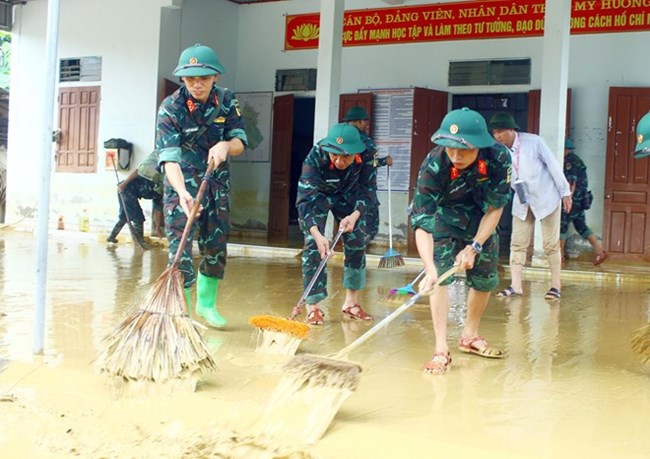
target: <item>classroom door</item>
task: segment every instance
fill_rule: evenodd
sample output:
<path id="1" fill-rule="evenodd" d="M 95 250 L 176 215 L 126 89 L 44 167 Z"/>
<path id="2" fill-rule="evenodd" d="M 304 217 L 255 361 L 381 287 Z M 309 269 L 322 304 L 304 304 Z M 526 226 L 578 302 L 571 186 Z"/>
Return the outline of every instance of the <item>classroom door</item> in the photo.
<path id="1" fill-rule="evenodd" d="M 59 92 L 59 128 L 61 132 L 56 159 L 56 172 L 95 173 L 97 168 L 97 138 L 99 119 L 100 86 L 89 86 L 87 87 L 69 87 L 61 88 Z"/>
<path id="2" fill-rule="evenodd" d="M 635 160 L 632 153 L 636 144 L 636 127 L 640 118 L 650 110 L 650 88 L 633 88 L 611 87 L 609 93 L 609 103 L 607 123 L 607 132 L 605 178 L 603 246 L 614 258 L 650 261 L 650 160 L 646 158 Z"/>
<path id="3" fill-rule="evenodd" d="M 269 212 L 268 238 L 276 240 L 286 240 L 288 235 L 290 190 L 293 123 L 294 95 L 285 95 L 275 97 L 273 108 L 273 123 L 270 189 Z"/>

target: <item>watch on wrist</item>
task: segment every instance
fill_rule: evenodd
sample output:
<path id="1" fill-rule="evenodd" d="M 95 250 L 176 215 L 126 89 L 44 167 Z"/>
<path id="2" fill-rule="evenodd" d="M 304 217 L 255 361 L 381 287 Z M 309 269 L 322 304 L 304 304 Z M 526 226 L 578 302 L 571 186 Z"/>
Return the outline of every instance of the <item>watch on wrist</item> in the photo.
<path id="1" fill-rule="evenodd" d="M 482 245 L 483 244 L 478 243 L 480 242 L 474 241 L 469 245 L 476 254 L 480 254 L 481 253 L 483 248 Z"/>

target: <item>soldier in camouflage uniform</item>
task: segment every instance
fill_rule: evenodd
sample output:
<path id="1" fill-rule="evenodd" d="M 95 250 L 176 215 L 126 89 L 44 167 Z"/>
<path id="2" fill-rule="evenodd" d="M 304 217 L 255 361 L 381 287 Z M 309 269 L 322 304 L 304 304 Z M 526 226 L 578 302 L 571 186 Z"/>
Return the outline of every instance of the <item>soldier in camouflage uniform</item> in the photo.
<path id="1" fill-rule="evenodd" d="M 190 288 L 195 282 L 192 254 L 192 238 L 197 233 L 205 253 L 199 264 L 195 312 L 212 327 L 224 327 L 228 322 L 216 309 L 218 283 L 225 275 L 227 241 L 230 231 L 230 166 L 227 159 L 229 155 L 236 156 L 243 152 L 247 143 L 243 121 L 234 92 L 216 85 L 218 77 L 225 71 L 212 48 L 196 44 L 182 52 L 173 75 L 181 77 L 184 85 L 163 101 L 158 113 L 156 147 L 165 176 L 164 201 L 165 226 L 169 243 L 169 264 L 174 259 L 197 192 L 210 160 L 214 161 L 217 167 L 209 179 L 207 188 L 202 200 L 200 214 L 197 218 L 198 231 L 191 231 L 180 262 L 180 268 L 183 273 L 187 300 L 190 305 Z"/>
<path id="2" fill-rule="evenodd" d="M 588 241 L 592 246 L 596 254 L 593 264 L 598 265 L 604 262 L 609 256 L 600 243 L 591 229 L 587 226 L 585 213 L 591 205 L 590 201 L 587 205 L 587 197 L 591 195 L 588 186 L 587 167 L 581 159 L 574 152 L 575 147 L 572 139 L 565 139 L 564 175 L 569 183 L 572 194 L 573 204 L 569 213 L 562 210 L 560 230 L 560 238 L 562 258 L 564 262 L 565 256 L 565 246 L 569 225 L 572 223 L 580 236 Z"/>
<path id="3" fill-rule="evenodd" d="M 328 239 L 323 234 L 330 210 L 343 231 L 344 259 L 343 286 L 347 291 L 342 310 L 344 317 L 353 319 L 372 320 L 371 316 L 364 311 L 358 301 L 358 291 L 366 285 L 366 263 L 365 252 L 368 241 L 365 217 L 376 196 L 376 170 L 372 163 L 372 154 L 367 152 L 357 129 L 342 122 L 331 127 L 327 137 L 314 146 L 305 159 L 299 183 L 296 204 L 299 215 L 299 223 L 305 237 L 302 261 L 303 285 L 305 289 L 316 272 L 321 260 L 330 250 Z M 306 298 L 307 308 L 307 323 L 314 325 L 323 325 L 324 314 L 317 304 L 327 297 L 327 275 L 324 269 Z"/>
<path id="4" fill-rule="evenodd" d="M 467 303 L 467 317 L 458 347 L 460 351 L 490 358 L 504 358 L 504 352 L 490 345 L 479 334 L 480 319 L 487 305 L 491 290 L 498 285 L 498 235 L 495 231 L 504 207 L 510 199 L 510 174 L 511 160 L 508 150 L 489 135 L 485 121 L 479 113 L 465 108 L 448 112 L 432 139 L 437 146 L 428 154 L 420 168 L 413 205 L 412 225 L 415 231 L 416 243 L 427 274 L 420 285 L 421 291 L 431 288 L 440 275 L 459 263 L 461 269 L 467 270 L 467 283 L 470 288 Z M 449 307 L 447 285 L 453 281 L 453 277 L 443 282 L 430 296 L 430 305 L 435 336 L 435 350 L 432 359 L 423 366 L 425 373 L 444 374 L 450 367 L 451 359 L 447 343 L 447 318 Z"/>
<path id="5" fill-rule="evenodd" d="M 356 127 L 359 131 L 362 140 L 366 147 L 366 151 L 372 154 L 374 167 L 392 166 L 392 157 L 389 155 L 379 158 L 376 147 L 371 137 L 368 135 L 370 122 L 369 117 L 365 109 L 360 106 L 352 106 L 344 116 L 343 121 Z M 374 198 L 374 205 L 369 208 L 366 214 L 366 225 L 368 237 L 368 242 L 372 241 L 378 233 L 379 225 L 379 202 L 375 191 Z M 374 187 L 376 191 L 376 173 Z"/>
<path id="6" fill-rule="evenodd" d="M 149 249 L 149 245 L 144 239 L 144 226 L 145 216 L 138 199 L 151 199 L 153 204 L 152 215 L 154 222 L 154 234 L 160 235 L 162 231 L 162 176 L 158 174 L 152 177 L 140 172 L 142 165 L 132 171 L 127 178 L 118 184 L 118 195 L 119 209 L 118 220 L 106 240 L 111 243 L 118 243 L 117 236 L 130 218 L 133 229 L 133 236 L 142 248 Z M 157 160 L 157 155 L 154 151 L 142 164 L 146 164 L 153 155 Z"/>

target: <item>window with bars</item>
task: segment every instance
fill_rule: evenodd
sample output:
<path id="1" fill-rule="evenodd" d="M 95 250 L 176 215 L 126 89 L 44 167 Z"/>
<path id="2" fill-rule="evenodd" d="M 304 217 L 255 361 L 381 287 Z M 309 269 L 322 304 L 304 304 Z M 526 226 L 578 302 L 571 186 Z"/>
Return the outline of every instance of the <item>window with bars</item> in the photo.
<path id="1" fill-rule="evenodd" d="M 486 86 L 530 84 L 531 78 L 531 59 L 526 58 L 524 59 L 505 59 L 462 61 L 451 61 L 449 67 L 449 86 Z"/>
<path id="2" fill-rule="evenodd" d="M 91 56 L 92 57 L 70 58 L 60 59 L 59 82 L 76 82 L 97 81 L 101 81 L 101 71 L 102 61 L 101 57 Z"/>

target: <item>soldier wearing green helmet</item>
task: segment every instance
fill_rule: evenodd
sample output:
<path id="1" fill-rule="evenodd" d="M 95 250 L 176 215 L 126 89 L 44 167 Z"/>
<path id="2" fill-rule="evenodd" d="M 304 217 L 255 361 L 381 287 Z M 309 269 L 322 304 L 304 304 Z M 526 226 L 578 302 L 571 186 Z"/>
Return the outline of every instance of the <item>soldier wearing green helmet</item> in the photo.
<path id="1" fill-rule="evenodd" d="M 187 243 L 180 259 L 180 268 L 183 274 L 185 291 L 188 305 L 190 304 L 190 288 L 196 281 L 197 287 L 195 312 L 213 327 L 223 327 L 228 323 L 216 308 L 218 284 L 225 274 L 227 241 L 230 233 L 230 169 L 228 157 L 241 154 L 247 144 L 244 123 L 235 94 L 231 91 L 216 85 L 219 77 L 225 70 L 214 51 L 206 46 L 197 44 L 184 50 L 181 54 L 174 75 L 180 77 L 184 84 L 175 92 L 163 101 L 158 111 L 156 145 L 159 156 L 159 163 L 164 173 L 164 203 L 165 225 L 169 246 L 169 264 L 174 259 L 199 186 L 211 160 L 217 167 L 208 180 L 208 186 L 201 203 L 201 212 L 196 221 L 196 231 L 190 231 Z M 192 255 L 192 244 L 196 233 L 203 257 L 199 264 L 199 273 L 195 276 Z"/>
<path id="2" fill-rule="evenodd" d="M 372 155 L 373 161 L 373 167 L 391 166 L 393 161 L 390 155 L 381 158 L 378 156 L 377 149 L 372 139 L 369 135 L 370 119 L 366 110 L 360 106 L 353 106 L 348 110 L 343 119 L 343 121 L 357 128 L 362 140 L 366 146 L 366 150 Z M 368 211 L 366 220 L 369 242 L 377 235 L 379 227 L 379 202 L 375 193 L 375 203 Z M 374 187 L 376 190 L 376 182 Z"/>
<path id="3" fill-rule="evenodd" d="M 303 286 L 306 292 L 307 286 L 316 275 L 320 262 L 332 248 L 324 234 L 328 213 L 332 213 L 343 233 L 344 258 L 343 283 L 346 293 L 342 309 L 343 316 L 350 319 L 373 320 L 362 308 L 358 299 L 358 293 L 366 284 L 366 260 L 365 253 L 368 241 L 366 218 L 376 196 L 376 170 L 372 164 L 372 154 L 368 152 L 356 127 L 340 122 L 329 129 L 327 137 L 318 142 L 309 152 L 304 162 L 298 185 L 296 205 L 299 216 L 299 224 L 305 239 L 302 257 Z M 324 321 L 324 313 L 318 304 L 327 297 L 327 275 L 324 269 L 318 275 L 305 300 L 307 307 L 307 324 L 322 325 Z M 302 312 L 298 306 L 294 311 L 294 317 Z"/>
<path id="4" fill-rule="evenodd" d="M 467 317 L 458 347 L 461 352 L 476 354 L 488 358 L 504 358 L 504 352 L 488 343 L 479 333 L 479 322 L 488 302 L 491 290 L 499 284 L 497 265 L 499 250 L 498 235 L 495 231 L 504 207 L 510 201 L 510 183 L 511 161 L 509 151 L 490 136 L 484 119 L 480 114 L 465 107 L 448 113 L 431 139 L 436 146 L 427 156 L 420 167 L 413 204 L 412 226 L 415 231 L 416 244 L 427 275 L 420 284 L 420 291 L 431 288 L 439 276 L 456 265 L 467 272 L 467 283 L 470 288 L 467 303 Z M 451 358 L 447 342 L 447 319 L 449 308 L 447 285 L 453 281 L 452 276 L 434 290 L 430 298 L 430 303 L 435 339 L 435 347 L 432 359 L 423 365 L 423 371 L 433 374 L 443 374 L 450 368 Z"/>

